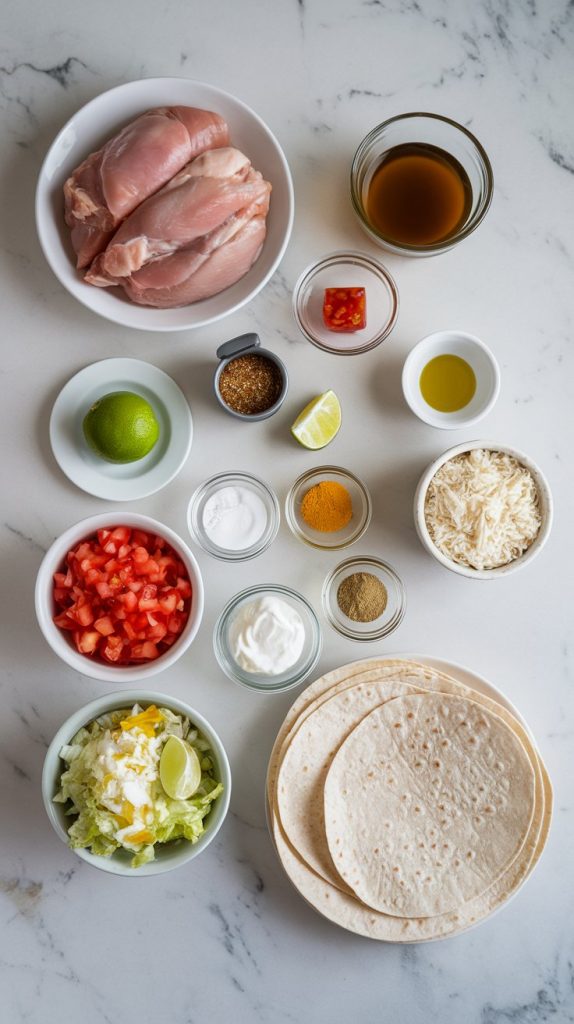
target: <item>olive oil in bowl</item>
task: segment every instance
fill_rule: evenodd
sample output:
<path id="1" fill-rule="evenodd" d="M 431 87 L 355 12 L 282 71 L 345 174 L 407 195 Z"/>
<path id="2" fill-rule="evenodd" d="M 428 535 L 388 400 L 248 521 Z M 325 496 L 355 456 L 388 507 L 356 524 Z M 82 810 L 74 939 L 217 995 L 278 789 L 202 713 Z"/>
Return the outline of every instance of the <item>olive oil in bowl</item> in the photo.
<path id="1" fill-rule="evenodd" d="M 374 230 L 384 238 L 395 244 L 416 247 L 432 246 L 456 235 L 468 219 L 473 201 L 471 182 L 465 170 L 456 158 L 446 151 L 432 144 L 412 142 L 394 146 L 386 152 L 370 178 L 366 199 L 366 214 Z"/>
<path id="2" fill-rule="evenodd" d="M 422 396 L 429 406 L 440 412 L 447 413 L 457 412 L 467 406 L 471 401 L 476 391 L 476 376 L 471 366 L 462 358 L 456 355 L 448 354 L 441 354 L 430 360 L 424 367 L 420 375 L 419 385 Z"/>

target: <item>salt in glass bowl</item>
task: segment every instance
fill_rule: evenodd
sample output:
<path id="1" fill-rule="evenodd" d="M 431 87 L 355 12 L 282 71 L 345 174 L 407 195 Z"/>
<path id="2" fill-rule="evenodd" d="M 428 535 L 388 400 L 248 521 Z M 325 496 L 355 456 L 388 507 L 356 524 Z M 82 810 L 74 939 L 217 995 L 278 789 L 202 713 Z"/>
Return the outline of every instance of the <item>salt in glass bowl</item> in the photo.
<path id="1" fill-rule="evenodd" d="M 355 556 L 340 563 L 329 573 L 324 582 L 322 590 L 322 604 L 325 615 L 332 627 L 344 637 L 358 641 L 370 641 L 379 640 L 391 634 L 402 622 L 406 608 L 406 593 L 404 585 L 394 568 L 382 560 L 372 556 Z M 375 576 L 384 586 L 387 592 L 387 602 L 383 613 L 374 620 L 369 622 L 356 621 L 347 616 L 338 605 L 337 595 L 339 587 L 345 579 L 355 573 L 369 573 Z"/>
<path id="2" fill-rule="evenodd" d="M 364 483 L 348 470 L 334 466 L 323 466 L 305 472 L 297 478 L 290 489 L 285 502 L 285 516 L 290 529 L 297 538 L 315 548 L 333 550 L 345 548 L 356 542 L 365 533 L 371 520 L 372 508 L 370 495 Z M 351 497 L 353 512 L 350 522 L 340 530 L 327 532 L 314 529 L 306 523 L 301 514 L 301 503 L 305 495 L 313 486 L 325 481 L 334 481 L 345 487 Z"/>
<path id="3" fill-rule="evenodd" d="M 267 584 L 254 586 L 246 589 L 234 596 L 223 609 L 214 629 L 214 650 L 218 663 L 225 674 L 234 681 L 253 690 L 261 692 L 282 692 L 298 685 L 309 675 L 316 665 L 320 656 L 322 645 L 322 635 L 318 618 L 309 602 L 301 595 L 290 588 L 280 585 Z M 305 637 L 303 649 L 297 661 L 284 672 L 273 675 L 248 672 L 239 665 L 234 658 L 229 644 L 229 630 L 236 616 L 242 606 L 267 596 L 274 596 L 286 602 L 301 616 L 305 632 Z"/>
<path id="4" fill-rule="evenodd" d="M 264 481 L 250 474 L 238 472 L 228 472 L 215 475 L 199 486 L 190 499 L 187 515 L 188 528 L 193 539 L 209 554 L 216 558 L 226 561 L 244 561 L 255 557 L 267 549 L 276 537 L 280 521 L 280 510 L 278 501 L 274 492 Z M 210 497 L 225 487 L 235 487 L 246 488 L 258 496 L 264 504 L 267 518 L 264 530 L 260 537 L 248 548 L 236 549 L 224 548 L 214 543 L 208 535 L 203 524 L 203 512 Z"/>
<path id="5" fill-rule="evenodd" d="M 67 768 L 59 755 L 63 746 L 68 744 L 77 732 L 103 714 L 138 704 L 145 708 L 152 704 L 169 709 L 188 718 L 203 734 L 210 744 L 216 767 L 216 778 L 223 783 L 223 792 L 214 800 L 205 822 L 205 831 L 194 844 L 184 839 L 155 845 L 155 860 L 136 868 L 130 866 L 131 852 L 119 848 L 108 858 L 94 854 L 87 848 L 74 848 L 72 852 L 90 865 L 111 874 L 137 878 L 164 873 L 187 863 L 203 852 L 219 831 L 227 814 L 231 792 L 231 771 L 224 746 L 214 728 L 200 713 L 183 701 L 160 692 L 140 690 L 130 690 L 99 697 L 73 713 L 58 730 L 49 746 L 45 757 L 42 775 L 42 795 L 45 809 L 51 824 L 59 838 L 68 846 L 68 828 L 75 819 L 66 814 L 67 805 L 52 800 L 60 788 L 60 776 Z"/>

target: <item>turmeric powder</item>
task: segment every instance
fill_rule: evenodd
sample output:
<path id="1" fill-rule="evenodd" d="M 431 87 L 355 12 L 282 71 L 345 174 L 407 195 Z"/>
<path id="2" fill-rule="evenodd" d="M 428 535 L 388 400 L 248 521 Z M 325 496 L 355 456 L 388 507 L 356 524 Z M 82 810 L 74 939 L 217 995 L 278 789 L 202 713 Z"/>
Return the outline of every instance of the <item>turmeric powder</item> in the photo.
<path id="1" fill-rule="evenodd" d="M 300 507 L 301 515 L 306 524 L 313 529 L 323 532 L 336 532 L 343 528 L 350 522 L 353 512 L 351 496 L 346 488 L 336 481 L 326 480 L 311 487 L 304 495 Z"/>

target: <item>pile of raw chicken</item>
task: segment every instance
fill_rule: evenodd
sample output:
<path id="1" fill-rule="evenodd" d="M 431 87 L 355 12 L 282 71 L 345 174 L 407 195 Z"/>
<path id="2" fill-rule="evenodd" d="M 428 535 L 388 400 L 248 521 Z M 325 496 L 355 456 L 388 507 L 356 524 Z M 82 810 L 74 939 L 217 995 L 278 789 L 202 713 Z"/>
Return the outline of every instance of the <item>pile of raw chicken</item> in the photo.
<path id="1" fill-rule="evenodd" d="M 185 305 L 213 296 L 242 278 L 258 258 L 264 241 L 271 186 L 240 151 L 229 146 L 228 124 L 217 113 L 183 106 L 157 108 L 141 115 L 80 164 L 64 184 L 65 215 L 77 261 L 87 283 L 100 287 L 121 286 L 133 302 L 163 309 Z"/>

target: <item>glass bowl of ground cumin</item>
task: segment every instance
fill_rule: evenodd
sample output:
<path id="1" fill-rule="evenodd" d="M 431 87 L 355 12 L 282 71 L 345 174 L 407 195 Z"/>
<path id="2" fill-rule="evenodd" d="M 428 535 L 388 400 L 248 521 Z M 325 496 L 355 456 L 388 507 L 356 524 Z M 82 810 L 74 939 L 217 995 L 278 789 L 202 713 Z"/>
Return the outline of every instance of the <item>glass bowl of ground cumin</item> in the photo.
<path id="1" fill-rule="evenodd" d="M 287 522 L 294 535 L 300 540 L 316 548 L 332 550 L 344 548 L 354 543 L 364 534 L 370 523 L 372 510 L 371 499 L 365 484 L 347 469 L 334 466 L 323 466 L 303 473 L 293 484 L 286 498 L 285 513 Z"/>
<path id="2" fill-rule="evenodd" d="M 406 608 L 406 593 L 403 583 L 394 568 L 387 563 L 373 556 L 348 558 L 335 567 L 325 579 L 322 592 L 322 602 L 325 615 L 331 625 L 343 636 L 358 641 L 372 641 L 384 638 L 394 631 L 402 621 Z"/>

